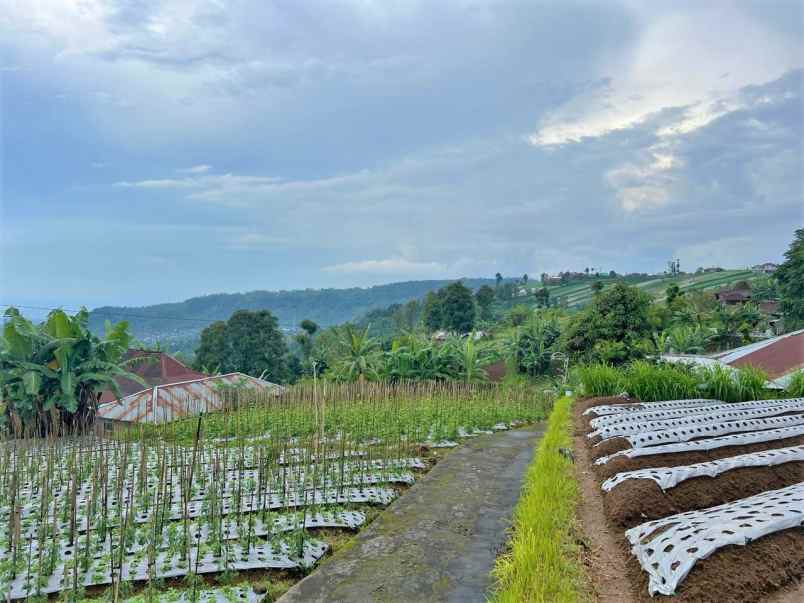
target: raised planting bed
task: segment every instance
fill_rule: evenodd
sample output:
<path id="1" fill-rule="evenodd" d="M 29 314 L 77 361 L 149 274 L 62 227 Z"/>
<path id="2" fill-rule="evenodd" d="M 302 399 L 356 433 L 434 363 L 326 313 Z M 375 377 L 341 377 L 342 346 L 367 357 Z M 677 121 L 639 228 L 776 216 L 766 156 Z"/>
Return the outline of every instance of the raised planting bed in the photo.
<path id="1" fill-rule="evenodd" d="M 581 401 L 575 417 L 578 468 L 581 481 L 591 480 L 591 487 L 586 487 L 581 516 L 587 519 L 597 513 L 607 529 L 584 524 L 583 529 L 596 549 L 610 547 L 607 566 L 590 556 L 590 573 L 613 572 L 628 586 L 623 589 L 623 601 L 647 601 L 659 596 L 688 601 L 764 601 L 769 594 L 793 587 L 804 577 L 804 440 L 804 425 L 777 426 L 778 420 L 787 421 L 802 400 L 759 401 L 730 405 L 689 406 L 686 418 L 676 414 L 680 409 L 646 410 L 633 400 L 620 400 L 626 410 L 618 414 L 616 400 L 607 400 L 599 418 L 621 430 L 612 440 L 627 434 L 629 447 L 595 460 L 599 449 L 589 435 L 602 425 L 590 425 L 589 417 L 597 414 L 592 408 L 603 404 Z M 718 417 L 716 422 L 697 422 L 705 414 Z M 707 424 L 711 429 L 694 432 Z"/>

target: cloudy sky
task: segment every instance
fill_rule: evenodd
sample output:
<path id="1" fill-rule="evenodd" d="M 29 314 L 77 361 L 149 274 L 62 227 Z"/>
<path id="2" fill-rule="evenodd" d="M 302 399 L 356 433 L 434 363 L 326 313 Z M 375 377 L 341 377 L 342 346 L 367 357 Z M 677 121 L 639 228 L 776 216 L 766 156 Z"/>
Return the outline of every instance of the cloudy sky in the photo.
<path id="1" fill-rule="evenodd" d="M 734 266 L 779 259 L 803 219 L 802 82 L 804 23 L 800 1 L 503 1 L 279 0 L 0 0 L 1 195 L 0 232 L 0 302 L 23 304 L 144 304 L 221 291 L 363 285 L 410 279 L 550 272 L 589 266 L 620 271 L 659 271 L 672 256 L 686 269 L 715 264 Z"/>

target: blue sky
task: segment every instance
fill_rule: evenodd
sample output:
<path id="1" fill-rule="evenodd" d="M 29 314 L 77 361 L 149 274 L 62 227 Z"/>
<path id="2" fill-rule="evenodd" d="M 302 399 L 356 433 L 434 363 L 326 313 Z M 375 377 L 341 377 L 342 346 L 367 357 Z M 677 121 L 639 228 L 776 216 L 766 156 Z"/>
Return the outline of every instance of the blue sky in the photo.
<path id="1" fill-rule="evenodd" d="M 802 145 L 802 18 L 800 2 L 487 2 L 471 1 L 415 2 L 368 1 L 67 0 L 30 3 L 0 0 L 0 83 L 2 151 L 0 234 L 0 302 L 52 305 L 146 304 L 223 291 L 364 285 L 411 279 L 551 272 L 590 266 L 621 271 L 657 271 L 674 256 L 688 269 L 715 264 L 738 266 L 779 258 L 803 220 Z"/>

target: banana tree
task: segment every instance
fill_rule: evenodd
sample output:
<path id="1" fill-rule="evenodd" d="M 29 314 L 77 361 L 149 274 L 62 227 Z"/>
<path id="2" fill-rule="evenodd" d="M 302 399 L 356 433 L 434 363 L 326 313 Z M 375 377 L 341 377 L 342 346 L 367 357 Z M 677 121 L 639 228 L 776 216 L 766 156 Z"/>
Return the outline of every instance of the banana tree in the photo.
<path id="1" fill-rule="evenodd" d="M 92 423 L 102 391 L 110 390 L 119 398 L 120 392 L 115 378 L 123 377 L 148 386 L 138 375 L 128 372 L 124 367 L 128 362 L 124 357 L 131 339 L 126 321 L 113 325 L 107 320 L 103 339 L 94 335 L 87 329 L 88 313 L 84 308 L 72 317 L 61 310 L 53 310 L 42 324 L 36 325 L 22 316 L 16 308 L 9 308 L 5 313 L 6 320 L 0 340 L 0 394 L 5 405 L 5 417 L 10 420 L 15 431 L 27 430 L 45 433 L 59 425 L 68 429 L 84 429 Z"/>

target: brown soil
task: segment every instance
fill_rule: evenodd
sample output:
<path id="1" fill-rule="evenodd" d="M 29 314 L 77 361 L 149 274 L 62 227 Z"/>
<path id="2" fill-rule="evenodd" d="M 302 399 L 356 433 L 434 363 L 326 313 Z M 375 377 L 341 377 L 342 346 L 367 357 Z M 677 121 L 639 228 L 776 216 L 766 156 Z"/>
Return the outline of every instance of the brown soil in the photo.
<path id="1" fill-rule="evenodd" d="M 730 446 L 707 451 L 700 451 L 653 455 L 631 458 L 623 456 L 612 459 L 604 465 L 595 465 L 594 470 L 601 482 L 620 472 L 653 467 L 668 467 L 698 463 L 725 458 L 733 456 L 785 447 L 804 445 L 804 435 L 773 441 L 740 446 Z"/>
<path id="2" fill-rule="evenodd" d="M 620 471 L 642 468 L 688 464 L 757 451 L 804 444 L 804 437 L 752 445 L 728 447 L 712 451 L 616 459 L 603 466 L 593 467 L 591 445 L 585 435 L 589 430 L 587 417 L 582 417 L 581 412 L 590 406 L 607 402 L 583 400 L 575 408 L 575 443 L 576 472 L 582 497 L 578 512 L 587 552 L 585 559 L 592 587 L 600 601 L 645 602 L 657 600 L 647 594 L 648 577 L 631 553 L 623 531 L 642 522 L 680 512 L 718 505 L 804 480 L 804 463 L 792 463 L 766 468 L 747 468 L 730 471 L 715 478 L 703 477 L 685 481 L 663 494 L 653 481 L 631 479 L 604 496 L 599 482 Z M 804 528 L 796 528 L 761 538 L 746 546 L 731 546 L 720 549 L 707 559 L 697 562 L 672 600 L 711 602 L 748 602 L 772 599 L 778 603 L 800 601 L 804 571 Z"/>
<path id="3" fill-rule="evenodd" d="M 756 540 L 745 546 L 730 546 L 719 549 L 710 557 L 695 564 L 686 579 L 682 581 L 672 601 L 750 603 L 767 600 L 768 596 L 782 588 L 794 585 L 804 576 L 804 529 L 798 528 L 783 531 Z M 631 583 L 639 583 L 641 601 L 657 601 L 648 596 L 647 586 L 648 582 L 647 576 L 633 556 L 628 563 L 628 573 Z"/>
<path id="4" fill-rule="evenodd" d="M 700 477 L 687 480 L 664 492 L 651 480 L 627 480 L 619 484 L 611 491 L 603 494 L 606 514 L 614 524 L 626 529 L 647 521 L 687 511 L 702 509 L 737 500 L 804 481 L 804 462 L 792 462 L 772 467 L 741 468 L 726 472 L 714 478 Z"/>
<path id="5" fill-rule="evenodd" d="M 577 416 L 582 416 L 582 413 L 588 409 L 595 406 L 608 405 L 630 404 L 639 403 L 638 399 L 631 398 L 611 397 L 592 397 L 588 398 L 580 399 L 574 403 Z M 581 418 L 588 424 L 588 421 L 596 417 L 592 414 L 591 414 Z"/>
<path id="6" fill-rule="evenodd" d="M 617 452 L 631 448 L 631 445 L 625 437 L 612 437 L 598 444 L 594 440 L 589 440 L 588 443 L 593 458 L 595 459 L 613 454 Z"/>
<path id="7" fill-rule="evenodd" d="M 639 599 L 630 586 L 629 577 L 625 569 L 630 556 L 623 544 L 622 531 L 611 525 L 606 518 L 599 484 L 589 467 L 591 460 L 584 436 L 577 432 L 574 437 L 575 474 L 579 487 L 580 496 L 577 509 L 578 523 L 581 534 L 581 540 L 585 572 L 595 600 L 604 603 L 630 603 Z"/>

